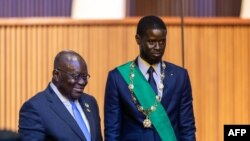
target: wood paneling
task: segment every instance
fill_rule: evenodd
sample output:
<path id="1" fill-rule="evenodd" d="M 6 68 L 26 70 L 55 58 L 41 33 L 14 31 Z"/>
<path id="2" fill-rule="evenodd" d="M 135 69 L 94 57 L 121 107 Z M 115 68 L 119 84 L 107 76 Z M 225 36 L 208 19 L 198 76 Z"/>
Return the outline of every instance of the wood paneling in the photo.
<path id="1" fill-rule="evenodd" d="M 18 122 L 18 113 L 21 106 L 25 101 L 46 87 L 52 76 L 53 60 L 56 54 L 63 49 L 71 49 L 80 53 L 86 60 L 91 77 L 89 84 L 85 90 L 96 98 L 99 104 L 100 114 L 103 122 L 103 101 L 105 85 L 108 71 L 119 65 L 135 58 L 138 53 L 138 47 L 134 39 L 138 18 L 131 18 L 122 20 L 93 21 L 62 19 L 22 19 L 0 20 L 0 128 L 4 128 L 17 130 Z M 250 87 L 250 40 L 250 20 L 230 19 L 231 18 L 203 19 L 187 18 L 185 21 L 185 67 L 189 72 L 193 89 L 194 104 L 197 132 L 197 140 L 202 141 L 223 141 L 223 124 L 250 124 L 250 111 L 249 113 L 250 99 L 249 95 Z M 163 18 L 168 25 L 167 48 L 163 58 L 179 65 L 182 65 L 182 58 L 180 18 Z"/>

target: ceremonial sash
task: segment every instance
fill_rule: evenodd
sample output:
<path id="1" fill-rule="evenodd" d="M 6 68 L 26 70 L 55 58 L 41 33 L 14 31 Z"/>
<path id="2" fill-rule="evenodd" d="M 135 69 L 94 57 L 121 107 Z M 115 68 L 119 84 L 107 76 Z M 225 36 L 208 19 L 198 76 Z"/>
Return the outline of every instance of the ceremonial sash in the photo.
<path id="1" fill-rule="evenodd" d="M 150 85 L 136 65 L 135 64 L 134 71 L 135 76 L 133 80 L 134 88 L 134 93 L 138 101 L 143 108 L 146 109 L 150 108 L 154 103 L 156 94 Z M 172 126 L 167 114 L 164 108 L 160 102 L 159 102 L 155 111 L 150 114 L 149 117 L 150 120 L 156 129 L 158 133 L 162 140 L 163 141 L 175 141 L 177 140 Z M 117 68 L 119 71 L 121 75 L 128 85 L 130 84 L 130 66 L 132 62 L 129 62 L 129 63 L 122 65 Z"/>

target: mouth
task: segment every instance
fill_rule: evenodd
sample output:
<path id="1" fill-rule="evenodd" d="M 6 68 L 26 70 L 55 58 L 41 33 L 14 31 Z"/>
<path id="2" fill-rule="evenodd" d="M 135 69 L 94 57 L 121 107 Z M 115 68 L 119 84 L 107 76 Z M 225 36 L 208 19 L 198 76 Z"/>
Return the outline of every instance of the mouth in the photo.
<path id="1" fill-rule="evenodd" d="M 158 56 L 157 57 L 162 55 L 162 53 L 160 52 L 152 52 L 153 57 L 154 56 Z"/>
<path id="2" fill-rule="evenodd" d="M 82 93 L 84 89 L 85 88 L 79 88 L 75 87 L 74 90 L 78 93 Z"/>

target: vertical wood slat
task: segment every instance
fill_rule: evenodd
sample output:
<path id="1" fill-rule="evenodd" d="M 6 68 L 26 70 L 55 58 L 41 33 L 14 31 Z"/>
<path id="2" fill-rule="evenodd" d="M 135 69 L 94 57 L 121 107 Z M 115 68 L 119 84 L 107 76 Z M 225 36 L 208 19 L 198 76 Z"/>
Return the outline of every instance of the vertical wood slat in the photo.
<path id="1" fill-rule="evenodd" d="M 91 78 L 85 92 L 89 93 L 98 99 L 101 117 L 103 122 L 103 102 L 105 83 L 108 71 L 118 65 L 135 58 L 138 53 L 138 47 L 134 39 L 136 24 L 124 24 L 98 25 L 92 24 L 66 25 L 52 25 L 48 24 L 44 25 L 28 25 L 30 26 L 16 25 L 8 26 L 0 25 L 0 106 L 0 128 L 8 128 L 13 130 L 17 130 L 18 116 L 18 111 L 23 102 L 39 91 L 43 90 L 51 79 L 51 74 L 53 67 L 53 60 L 56 54 L 63 49 L 73 49 L 81 54 L 86 60 Z M 250 83 L 250 76 L 249 72 L 250 64 L 250 45 L 249 41 L 250 33 L 250 25 L 196 25 L 188 24 L 185 28 L 185 63 L 190 75 L 191 81 L 193 88 L 194 104 L 197 132 L 197 140 L 207 141 L 214 140 L 223 141 L 223 124 L 249 124 L 250 120 L 249 103 L 250 99 L 248 95 Z M 180 29 L 177 25 L 168 25 L 167 49 L 163 58 L 180 65 L 182 60 L 181 56 Z"/>
<path id="2" fill-rule="evenodd" d="M 249 38 L 245 41 L 244 37 L 249 37 L 249 34 L 250 33 L 246 32 L 249 28 L 242 26 L 243 27 L 238 27 L 234 28 L 235 39 L 234 46 L 236 46 L 234 49 L 234 76 L 234 83 L 235 87 L 234 92 L 235 96 L 234 101 L 235 108 L 234 106 L 235 115 L 238 115 L 234 122 L 236 122 L 240 124 L 242 124 L 250 122 L 249 117 L 249 109 L 248 105 L 250 101 L 249 100 L 249 68 L 249 62 L 250 64 L 249 57 Z"/>
<path id="3" fill-rule="evenodd" d="M 11 84 L 10 79 L 11 79 L 10 75 L 11 71 L 10 66 L 11 68 L 11 63 L 9 60 L 7 65 L 7 62 L 5 66 L 6 73 L 5 73 L 7 78 L 9 79 L 5 79 L 5 84 L 6 84 L 5 88 L 6 86 L 4 101 L 5 99 L 4 103 L 6 103 L 3 105 L 9 109 L 6 109 L 6 113 L 6 117 L 11 117 L 10 112 L 7 112 L 8 111 L 10 110 L 10 105 L 9 107 L 10 101 L 10 97 L 11 93 L 10 90 L 11 90 L 10 88 Z M 10 27 L 7 27 L 6 30 L 6 35 L 4 35 L 10 39 L 8 40 L 6 40 L 6 46 L 8 46 L 8 48 L 6 48 L 6 61 L 11 59 L 10 56 L 10 51 L 11 47 L 10 40 L 11 36 L 10 31 Z M 6 120 L 5 125 L 8 128 L 10 128 L 10 122 L 11 122 L 10 120 Z"/>
<path id="4" fill-rule="evenodd" d="M 0 125 L 3 127 L 5 127 L 5 118 L 6 120 L 5 115 L 6 115 L 5 108 L 6 108 L 5 103 L 5 95 L 6 93 L 5 94 L 6 87 L 5 89 L 6 85 L 5 80 L 6 80 L 5 78 L 6 74 L 5 67 L 6 62 L 5 49 L 6 51 L 5 44 L 5 27 L 0 27 L 0 61 L 1 59 L 0 68 Z"/>
<path id="5" fill-rule="evenodd" d="M 10 102 L 8 106 L 9 107 L 10 115 L 13 115 L 17 114 L 18 112 L 15 110 L 18 109 L 16 106 L 12 106 L 15 105 L 17 101 L 16 100 L 16 90 L 15 88 L 17 87 L 16 82 L 16 57 L 17 56 L 12 53 L 15 52 L 16 55 L 16 53 L 16 43 L 11 40 L 10 39 L 11 47 L 9 56 L 11 57 L 10 60 L 10 64 L 7 65 L 10 66 L 10 74 L 9 79 L 11 84 L 9 88 L 10 90 L 10 94 L 9 92 L 10 98 Z M 16 39 L 16 29 L 15 27 L 11 27 L 10 29 L 11 39 L 17 40 Z M 10 124 L 9 128 L 14 127 L 12 126 L 17 126 L 16 122 L 15 121 L 15 117 L 13 116 L 11 116 L 11 118 L 7 120 L 10 120 Z"/>
<path id="6" fill-rule="evenodd" d="M 218 89 L 217 76 L 217 47 L 216 49 L 217 43 L 217 28 L 210 26 L 191 26 L 186 28 L 186 32 L 185 37 L 186 37 L 185 56 L 186 61 L 185 63 L 190 75 L 193 90 L 194 104 L 195 113 L 196 117 L 197 133 L 197 140 L 209 141 L 210 140 L 218 140 L 217 125 L 218 125 L 217 118 L 218 114 L 217 107 L 218 109 L 217 94 Z"/>
<path id="7" fill-rule="evenodd" d="M 218 113 L 217 110 L 217 106 L 218 104 L 217 99 L 217 95 L 214 94 L 216 94 L 218 90 L 217 73 L 217 48 L 215 48 L 217 45 L 217 38 L 216 29 L 212 27 L 206 26 L 208 27 L 200 28 L 201 35 L 200 40 L 201 38 L 200 51 L 200 56 L 201 62 L 200 67 L 201 73 L 200 71 L 201 83 L 204 85 L 201 85 L 201 93 L 203 98 L 199 100 L 201 100 L 201 108 L 206 110 L 208 111 L 203 114 L 202 113 L 202 117 L 201 121 L 203 125 L 203 127 L 208 127 L 203 129 L 203 131 L 208 133 L 204 135 L 202 140 L 214 140 L 216 141 L 218 136 L 217 125 L 218 125 L 217 120 Z M 210 135 L 213 134 L 213 136 Z"/>
<path id="8" fill-rule="evenodd" d="M 43 39 L 42 38 L 42 30 L 40 26 L 36 26 L 36 35 L 35 39 L 36 37 L 35 43 L 36 41 L 35 45 L 36 51 L 37 60 L 36 58 L 36 70 L 37 68 L 36 75 L 38 77 L 36 77 L 39 82 L 40 80 L 40 83 L 35 82 L 37 83 L 37 85 L 36 89 L 41 89 L 41 87 L 45 84 L 41 83 L 43 82 L 42 75 L 38 75 L 41 74 L 43 74 L 43 57 L 44 59 L 42 48 L 43 50 L 42 43 Z"/>
<path id="9" fill-rule="evenodd" d="M 167 44 L 165 53 L 163 58 L 166 60 L 168 60 L 172 62 L 174 62 L 178 65 L 181 66 L 182 64 L 182 55 L 181 38 L 181 30 L 179 26 L 170 26 L 172 27 L 168 29 L 167 40 Z"/>
<path id="10" fill-rule="evenodd" d="M 223 139 L 223 134 L 224 130 L 223 125 L 226 124 L 230 124 L 234 123 L 234 105 L 235 107 L 234 100 L 234 81 L 231 79 L 234 78 L 234 60 L 233 62 L 234 56 L 234 46 L 232 46 L 232 42 L 228 41 L 233 41 L 234 37 L 233 31 L 233 27 L 232 26 L 228 26 L 226 27 L 222 27 L 218 29 L 218 81 L 219 86 L 218 84 L 219 89 L 218 94 L 218 102 L 219 100 L 218 106 L 219 113 L 218 118 L 219 125 L 218 123 L 219 129 L 219 133 L 218 131 L 219 136 L 219 140 L 222 141 Z"/>
<path id="11" fill-rule="evenodd" d="M 22 91 L 21 83 L 22 77 L 22 62 L 23 58 L 21 56 L 21 50 L 23 49 L 22 46 L 22 42 L 21 44 L 22 40 L 21 36 L 22 28 L 20 27 L 16 27 L 16 44 L 15 42 L 16 50 L 16 59 L 13 61 L 15 61 L 16 69 L 14 70 L 18 70 L 20 71 L 15 71 L 16 76 L 15 79 L 16 83 L 16 87 L 14 88 L 15 90 L 15 97 L 16 101 L 14 105 L 15 105 L 15 114 L 13 115 L 18 115 L 19 111 L 19 108 L 17 107 L 21 107 L 21 105 L 22 99 L 21 101 Z M 18 125 L 18 124 L 19 123 L 15 122 L 16 118 L 15 116 L 14 119 L 13 118 L 15 125 L 16 128 Z"/>
<path id="12" fill-rule="evenodd" d="M 188 69 L 188 70 L 190 77 L 192 86 L 193 98 L 193 104 L 195 113 L 197 133 L 197 140 L 202 140 L 202 137 L 205 136 L 205 132 L 202 132 L 203 128 L 202 122 L 196 122 L 201 119 L 202 119 L 202 112 L 201 112 L 203 109 L 201 105 L 202 105 L 201 98 L 200 93 L 201 95 L 201 87 L 202 83 L 200 83 L 201 79 L 201 76 L 196 72 L 200 72 L 201 67 L 200 58 L 200 51 L 201 47 L 200 46 L 200 42 L 199 38 L 200 36 L 199 27 L 195 26 L 189 26 L 189 28 L 185 28 L 185 65 Z"/>
<path id="13" fill-rule="evenodd" d="M 14 69 L 13 66 L 12 62 L 14 54 L 15 54 L 15 50 L 13 48 L 13 44 L 12 39 L 14 39 L 16 38 L 13 38 L 12 27 L 7 27 L 6 30 L 6 36 L 8 36 L 11 38 L 6 38 L 6 46 L 8 46 L 8 48 L 6 48 L 6 66 L 5 64 L 6 72 L 5 84 L 6 83 L 5 89 L 6 87 L 5 94 L 6 94 L 4 100 L 5 98 L 5 104 L 6 110 L 5 108 L 6 118 L 9 117 L 8 119 L 5 119 L 5 125 L 7 129 L 9 129 L 13 126 L 12 123 L 13 118 L 12 113 L 14 109 L 11 108 L 13 107 L 12 105 L 13 103 L 12 102 L 16 99 L 11 99 L 13 94 L 14 94 L 13 90 L 14 90 L 12 87 L 16 88 L 15 87 L 15 81 L 13 81 L 13 78 L 14 74 L 12 74 L 12 69 Z M 12 52 L 13 50 L 13 54 Z"/>

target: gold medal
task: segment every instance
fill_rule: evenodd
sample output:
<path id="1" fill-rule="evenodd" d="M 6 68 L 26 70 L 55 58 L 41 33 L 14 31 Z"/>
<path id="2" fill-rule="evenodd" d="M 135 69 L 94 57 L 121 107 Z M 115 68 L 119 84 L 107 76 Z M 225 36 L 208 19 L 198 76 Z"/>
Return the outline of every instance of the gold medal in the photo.
<path id="1" fill-rule="evenodd" d="M 149 120 L 147 116 L 146 118 L 143 122 L 144 127 L 146 128 L 150 128 L 151 127 L 151 123 L 150 118 Z"/>

